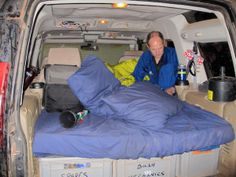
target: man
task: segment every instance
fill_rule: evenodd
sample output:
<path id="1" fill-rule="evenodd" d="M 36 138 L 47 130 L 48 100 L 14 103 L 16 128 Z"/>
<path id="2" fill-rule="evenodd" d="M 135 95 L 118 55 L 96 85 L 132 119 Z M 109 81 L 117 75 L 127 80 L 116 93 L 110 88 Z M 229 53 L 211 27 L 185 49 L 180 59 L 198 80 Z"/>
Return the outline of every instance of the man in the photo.
<path id="1" fill-rule="evenodd" d="M 175 49 L 174 48 L 166 47 L 164 45 L 164 40 L 163 36 L 160 32 L 156 31 L 152 31 L 154 32 L 149 33 L 147 37 L 147 44 L 148 50 L 143 53 L 140 58 L 137 64 L 133 73 L 134 78 L 135 77 L 136 81 L 143 81 L 144 77 L 148 75 L 150 79 L 149 82 L 159 85 L 162 90 L 163 90 L 170 95 L 174 95 L 175 93 L 175 87 L 174 87 L 176 80 L 178 64 L 178 61 Z"/>

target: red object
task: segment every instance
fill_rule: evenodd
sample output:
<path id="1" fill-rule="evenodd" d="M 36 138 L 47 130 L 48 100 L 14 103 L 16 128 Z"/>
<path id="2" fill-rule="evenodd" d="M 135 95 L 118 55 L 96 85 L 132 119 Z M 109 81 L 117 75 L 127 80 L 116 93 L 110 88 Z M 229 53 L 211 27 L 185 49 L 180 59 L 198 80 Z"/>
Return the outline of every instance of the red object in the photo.
<path id="1" fill-rule="evenodd" d="M 0 147 L 3 147 L 4 130 L 4 120 L 6 101 L 6 96 L 8 80 L 9 71 L 10 67 L 10 63 L 6 62 L 0 62 Z"/>
<path id="2" fill-rule="evenodd" d="M 203 64 L 204 60 L 200 55 L 197 60 L 197 62 L 199 65 Z"/>
<path id="3" fill-rule="evenodd" d="M 183 55 L 189 60 L 192 60 L 194 55 L 192 50 L 188 50 L 186 51 L 185 51 Z"/>
<path id="4" fill-rule="evenodd" d="M 194 52 L 191 50 L 186 50 L 183 54 L 183 56 L 187 58 L 189 60 L 193 60 L 194 58 Z M 197 64 L 199 65 L 203 64 L 204 60 L 201 56 L 197 56 Z"/>

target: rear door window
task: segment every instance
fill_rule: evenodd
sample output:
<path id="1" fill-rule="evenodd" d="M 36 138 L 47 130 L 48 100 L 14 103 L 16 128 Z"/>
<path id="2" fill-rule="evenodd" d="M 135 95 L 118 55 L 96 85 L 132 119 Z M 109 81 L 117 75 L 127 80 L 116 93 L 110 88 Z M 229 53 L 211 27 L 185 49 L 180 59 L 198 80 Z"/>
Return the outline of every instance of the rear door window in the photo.
<path id="1" fill-rule="evenodd" d="M 220 70 L 221 66 L 224 66 L 225 68 L 225 75 L 235 77 L 235 72 L 234 70 L 232 58 L 230 52 L 229 47 L 227 42 L 214 42 L 210 43 L 199 43 L 199 48 L 201 55 L 205 58 L 204 65 L 208 78 L 218 76 L 220 75 Z"/>

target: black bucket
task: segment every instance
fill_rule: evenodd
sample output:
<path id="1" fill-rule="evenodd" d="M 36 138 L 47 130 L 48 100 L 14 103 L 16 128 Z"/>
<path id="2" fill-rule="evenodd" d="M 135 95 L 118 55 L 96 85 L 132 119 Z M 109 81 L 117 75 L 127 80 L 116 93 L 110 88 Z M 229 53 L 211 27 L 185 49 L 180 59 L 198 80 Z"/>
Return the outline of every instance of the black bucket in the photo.
<path id="1" fill-rule="evenodd" d="M 224 76 L 224 68 L 222 68 L 221 71 L 221 76 L 217 77 L 214 77 L 209 80 L 208 93 L 208 99 L 212 101 L 221 102 L 225 102 L 234 101 L 236 97 L 236 78 L 234 77 L 232 77 Z"/>

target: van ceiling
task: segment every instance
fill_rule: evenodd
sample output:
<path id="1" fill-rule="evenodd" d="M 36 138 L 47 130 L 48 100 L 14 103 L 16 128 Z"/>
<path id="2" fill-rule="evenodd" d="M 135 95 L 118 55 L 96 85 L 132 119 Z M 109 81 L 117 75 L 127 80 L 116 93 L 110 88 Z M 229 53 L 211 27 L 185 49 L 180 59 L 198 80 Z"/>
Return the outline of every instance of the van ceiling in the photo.
<path id="1" fill-rule="evenodd" d="M 72 4 L 64 5 L 60 4 L 54 5 L 45 5 L 40 16 L 42 23 L 39 31 L 43 32 L 47 31 L 56 30 L 80 30 L 82 31 L 93 30 L 100 31 L 98 30 L 107 31 L 130 31 L 147 32 L 154 28 L 154 23 L 159 20 L 168 19 L 188 11 L 190 10 L 179 9 L 168 7 L 130 5 L 127 8 L 123 9 L 112 8 L 112 4 L 91 4 Z"/>
<path id="2" fill-rule="evenodd" d="M 54 5 L 52 8 L 54 17 L 55 16 L 68 16 L 68 15 L 72 17 L 93 18 L 98 18 L 98 17 L 102 18 L 123 19 L 125 15 L 126 20 L 154 20 L 163 17 L 180 14 L 184 12 L 183 10 L 165 7 L 150 6 L 146 6 L 130 5 L 126 8 L 120 9 L 116 8 L 112 8 L 112 4 L 83 4 L 77 5 L 79 4 L 75 5 Z"/>

